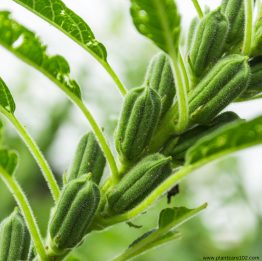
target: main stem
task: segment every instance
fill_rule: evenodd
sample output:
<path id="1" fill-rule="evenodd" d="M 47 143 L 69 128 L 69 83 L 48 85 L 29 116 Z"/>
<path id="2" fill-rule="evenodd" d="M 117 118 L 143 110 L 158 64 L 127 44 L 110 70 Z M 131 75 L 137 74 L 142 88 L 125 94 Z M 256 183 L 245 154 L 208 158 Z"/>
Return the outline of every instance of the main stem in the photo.
<path id="1" fill-rule="evenodd" d="M 200 19 L 203 17 L 203 12 L 199 4 L 198 0 L 192 0 L 192 1 L 197 12 Z"/>
<path id="2" fill-rule="evenodd" d="M 31 137 L 30 135 L 19 121 L 14 115 L 9 113 L 5 113 L 5 115 L 8 119 L 13 125 L 25 143 L 29 149 L 32 155 L 35 159 L 39 166 L 47 183 L 52 195 L 56 203 L 59 200 L 60 190 L 56 180 L 48 163 L 40 150 L 35 142 Z"/>
<path id="3" fill-rule="evenodd" d="M 10 191 L 13 195 L 23 215 L 31 236 L 34 243 L 35 248 L 42 261 L 47 260 L 48 260 L 46 254 L 44 245 L 41 237 L 40 232 L 33 214 L 33 212 L 23 191 L 18 183 L 14 178 L 4 171 L 0 169 L 1 173 L 0 175 L 4 182 L 7 186 Z"/>
<path id="4" fill-rule="evenodd" d="M 244 37 L 243 48 L 242 53 L 245 55 L 249 55 L 251 50 L 252 45 L 253 31 L 253 0 L 246 0 L 244 4 L 245 4 L 245 32 Z"/>

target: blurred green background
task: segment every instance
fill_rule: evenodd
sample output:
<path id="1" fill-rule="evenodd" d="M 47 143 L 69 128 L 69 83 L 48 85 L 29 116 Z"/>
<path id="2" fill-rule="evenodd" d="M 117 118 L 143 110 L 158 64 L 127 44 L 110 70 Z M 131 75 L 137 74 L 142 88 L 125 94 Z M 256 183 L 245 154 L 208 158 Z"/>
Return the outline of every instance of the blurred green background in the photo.
<path id="1" fill-rule="evenodd" d="M 249 255 L 262 257 L 262 168 L 261 163 L 262 147 L 260 146 L 219 161 L 195 173 L 180 184 L 180 193 L 172 199 L 170 206 L 185 206 L 193 208 L 205 202 L 209 203 L 208 208 L 197 217 L 181 227 L 182 239 L 151 251 L 135 259 L 141 261 L 161 260 L 166 261 L 176 260 L 189 261 L 202 260 L 203 256 Z M 17 104 L 17 115 L 38 143 L 61 183 L 61 175 L 67 169 L 77 143 L 81 135 L 89 130 L 89 126 L 81 115 L 51 83 L 41 75 L 15 58 L 1 47 L 0 49 L 0 74 L 11 89 Z M 147 64 L 157 50 L 153 45 L 137 33 L 133 27 L 128 12 L 128 1 L 109 0 L 87 1 L 73 1 L 64 1 L 88 22 L 98 38 L 107 46 L 110 60 L 128 89 L 142 84 Z M 51 54 L 60 53 L 69 60 L 74 78 L 80 83 L 86 101 L 104 130 L 113 147 L 112 138 L 122 100 L 112 82 L 101 68 L 85 53 L 71 41 L 41 20 L 8 0 L 3 0 L 0 4 L 0 8 L 12 11 L 14 17 L 34 31 L 47 43 Z M 69 256 L 68 260 L 106 261 L 119 254 L 134 240 L 157 224 L 159 211 L 168 205 L 164 196 L 154 207 L 132 222 L 143 227 L 138 229 L 121 224 L 102 232 L 96 232 L 89 236 L 84 243 Z M 35 162 L 13 129 L 1 116 L 4 123 L 3 144 L 18 151 L 21 160 L 16 175 L 25 191 L 36 214 L 38 223 L 44 236 L 46 230 L 49 211 L 53 203 L 46 185 Z M 253 101 L 248 103 L 233 105 L 229 107 L 244 118 L 250 118 L 262 113 L 262 101 Z M 1 220 L 11 212 L 16 203 L 0 181 L 0 216 Z M 178 1 L 183 15 L 184 35 L 191 18 L 195 15 L 190 1 Z M 199 1 L 203 4 L 207 3 L 212 8 L 218 5 L 218 1 Z"/>

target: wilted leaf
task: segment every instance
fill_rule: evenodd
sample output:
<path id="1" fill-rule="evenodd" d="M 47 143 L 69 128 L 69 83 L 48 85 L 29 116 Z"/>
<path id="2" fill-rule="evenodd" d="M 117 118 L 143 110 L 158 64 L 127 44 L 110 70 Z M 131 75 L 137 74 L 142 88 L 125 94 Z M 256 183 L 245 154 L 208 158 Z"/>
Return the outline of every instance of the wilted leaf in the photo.
<path id="1" fill-rule="evenodd" d="M 11 18 L 9 12 L 2 11 L 0 14 L 0 44 L 12 52 L 17 56 L 26 62 L 35 67 L 46 75 L 52 80 L 59 83 L 65 89 L 73 93 L 81 99 L 81 92 L 79 87 L 75 80 L 70 78 L 70 68 L 65 58 L 59 55 L 52 56 L 48 56 L 46 52 L 46 47 L 36 35 L 32 32 Z"/>
<path id="2" fill-rule="evenodd" d="M 186 165 L 192 164 L 205 159 L 206 161 L 214 159 L 235 151 L 259 144 L 262 144 L 262 116 L 260 116 L 248 122 L 239 121 L 229 124 L 206 136 L 201 139 L 192 147 L 188 151 L 186 155 Z"/>
<path id="3" fill-rule="evenodd" d="M 145 36 L 150 39 L 159 47 L 164 51 L 169 54 L 176 52 L 178 46 L 180 33 L 180 17 L 178 13 L 177 7 L 174 0 L 131 0 L 131 14 L 135 25 L 138 31 Z"/>
<path id="4" fill-rule="evenodd" d="M 105 47 L 101 43 L 96 40 L 94 35 L 92 31 L 85 21 L 75 13 L 66 6 L 62 1 L 58 0 L 47 1 L 45 0 L 12 0 L 23 6 L 44 19 L 57 28 L 62 31 L 74 40 L 87 48 L 94 56 L 98 56 L 102 60 L 106 61 L 107 54 Z"/>

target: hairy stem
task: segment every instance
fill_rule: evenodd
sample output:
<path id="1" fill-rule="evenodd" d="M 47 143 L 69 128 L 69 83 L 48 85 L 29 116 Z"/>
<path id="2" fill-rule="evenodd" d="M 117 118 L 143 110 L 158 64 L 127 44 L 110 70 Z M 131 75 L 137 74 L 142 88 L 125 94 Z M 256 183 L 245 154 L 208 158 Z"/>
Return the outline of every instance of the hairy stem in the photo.
<path id="1" fill-rule="evenodd" d="M 112 68 L 110 64 L 107 62 L 105 62 L 101 60 L 100 62 L 104 68 L 108 73 L 114 81 L 116 84 L 118 88 L 118 89 L 122 95 L 123 96 L 125 96 L 127 94 L 127 90 L 124 86 L 115 72 Z"/>
<path id="2" fill-rule="evenodd" d="M 199 0 L 192 0 L 194 6 L 197 12 L 200 19 L 203 18 L 203 12 L 198 1 Z"/>
<path id="3" fill-rule="evenodd" d="M 180 50 L 179 53 L 179 62 L 183 77 L 185 87 L 188 93 L 190 90 L 190 86 L 188 73 L 186 68 L 182 53 L 181 52 Z"/>
<path id="4" fill-rule="evenodd" d="M 14 197 L 23 215 L 33 241 L 36 250 L 42 261 L 47 260 L 48 260 L 46 254 L 44 245 L 41 237 L 40 232 L 35 219 L 33 212 L 23 191 L 17 181 L 11 176 L 3 170 L 0 167 L 0 176 Z"/>
<path id="5" fill-rule="evenodd" d="M 181 69 L 179 65 L 179 61 L 177 61 L 177 57 L 174 55 L 171 56 L 172 62 L 172 68 L 175 80 L 176 91 L 178 107 L 178 111 L 179 115 L 178 116 L 178 120 L 176 126 L 176 131 L 178 132 L 182 132 L 187 126 L 189 118 L 188 100 L 186 87 L 183 81 L 183 76 L 181 72 Z"/>
<path id="6" fill-rule="evenodd" d="M 253 0 L 246 0 L 245 2 L 244 0 L 245 8 L 245 30 L 243 46 L 242 53 L 245 55 L 249 55 L 251 50 L 252 45 L 253 31 Z"/>
<path id="7" fill-rule="evenodd" d="M 13 114 L 9 113 L 3 111 L 4 114 L 13 125 L 18 133 L 21 137 L 35 159 L 41 170 L 50 190 L 54 200 L 57 202 L 60 194 L 60 190 L 56 180 L 49 165 L 36 143 L 30 135 L 19 121 Z"/>
<path id="8" fill-rule="evenodd" d="M 74 95 L 70 95 L 71 98 L 83 113 L 88 120 L 95 134 L 102 149 L 103 150 L 108 163 L 111 171 L 113 182 L 114 183 L 118 182 L 119 177 L 118 170 L 114 156 L 100 128 L 96 122 L 94 118 L 82 101 L 76 96 Z"/>

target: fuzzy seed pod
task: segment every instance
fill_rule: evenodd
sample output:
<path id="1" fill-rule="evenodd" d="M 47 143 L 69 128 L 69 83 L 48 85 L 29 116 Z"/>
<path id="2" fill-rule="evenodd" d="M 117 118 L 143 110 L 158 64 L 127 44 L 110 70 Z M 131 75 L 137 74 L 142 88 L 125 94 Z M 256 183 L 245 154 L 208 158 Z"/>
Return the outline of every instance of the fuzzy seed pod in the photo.
<path id="1" fill-rule="evenodd" d="M 243 56 L 235 54 L 226 57 L 220 60 L 201 81 L 192 91 L 189 96 L 189 105 L 190 119 L 191 123 L 204 123 L 208 122 L 218 114 L 222 110 L 234 100 L 247 88 L 250 76 L 250 68 L 248 64 L 248 57 Z"/>
<path id="2" fill-rule="evenodd" d="M 251 98 L 262 93 L 262 55 L 261 57 L 257 57 L 253 60 L 251 61 L 250 66 L 251 70 L 250 81 L 247 89 L 240 95 L 239 100 Z"/>
<path id="3" fill-rule="evenodd" d="M 171 157 L 166 157 L 158 153 L 154 154 L 146 157 L 139 162 L 128 172 L 114 189 L 109 193 L 108 197 L 109 213 L 117 214 L 122 213 L 129 210 L 133 208 L 149 195 L 153 190 L 172 173 L 171 161 Z"/>
<path id="4" fill-rule="evenodd" d="M 103 173 L 106 162 L 104 155 L 93 133 L 89 131 L 89 133 L 83 136 L 80 141 L 77 147 L 73 161 L 71 165 L 67 174 L 67 180 L 70 181 L 79 177 L 84 174 L 92 173 L 92 179 L 95 183 L 99 184 Z"/>
<path id="5" fill-rule="evenodd" d="M 224 14 L 222 14 L 220 9 L 216 9 L 215 11 L 211 12 L 204 17 L 200 22 L 194 35 L 194 37 L 189 55 L 191 69 L 194 75 L 199 78 L 203 75 L 203 73 L 219 59 L 223 53 L 225 42 L 227 38 L 228 30 L 228 20 Z"/>
<path id="6" fill-rule="evenodd" d="M 162 107 L 161 112 L 161 116 L 164 115 L 171 106 L 176 92 L 175 84 L 173 75 L 172 70 L 169 59 L 164 53 L 159 53 L 153 57 L 149 65 L 146 76 L 145 80 L 145 84 L 153 89 L 158 93 L 161 98 Z"/>
<path id="7" fill-rule="evenodd" d="M 59 200 L 52 213 L 52 216 L 49 225 L 49 236 L 48 243 L 49 251 L 53 251 L 55 253 L 60 254 L 69 249 L 73 248 L 79 244 L 87 233 L 87 231 L 93 219 L 99 204 L 100 198 L 100 194 L 99 189 L 95 183 L 91 179 L 90 175 L 82 175 L 82 176 L 67 183 L 63 189 Z"/>
<path id="8" fill-rule="evenodd" d="M 30 247 L 30 241 L 31 241 L 29 232 L 25 223 L 17 208 L 13 213 L 8 217 L 1 222 L 0 227 L 0 261 L 7 261 L 24 260 L 28 260 L 29 251 Z"/>
<path id="9" fill-rule="evenodd" d="M 244 36 L 244 32 L 245 14 L 244 0 L 223 0 L 221 6 L 221 10 L 225 15 L 228 19 L 229 23 L 229 32 L 226 40 L 227 44 L 235 44 L 242 41 Z"/>
<path id="10" fill-rule="evenodd" d="M 176 162 L 183 162 L 184 160 L 185 155 L 188 149 L 192 146 L 200 139 L 206 135 L 216 130 L 226 124 L 239 119 L 239 116 L 233 112 L 228 111 L 230 112 L 226 112 L 222 113 L 215 118 L 209 123 L 205 125 L 200 125 L 191 129 L 179 136 L 176 136 L 170 139 L 164 147 L 162 151 L 163 154 L 167 156 L 172 156 L 173 160 Z"/>
<path id="11" fill-rule="evenodd" d="M 116 148 L 120 156 L 120 160 L 123 162 L 134 161 L 140 158 L 145 151 L 146 151 L 147 147 L 150 142 L 155 129 L 158 123 L 160 115 L 161 107 L 161 101 L 160 97 L 155 90 L 149 87 L 144 88 L 140 87 L 132 90 L 127 94 L 123 105 L 121 114 L 116 131 L 115 136 L 115 142 Z"/>

